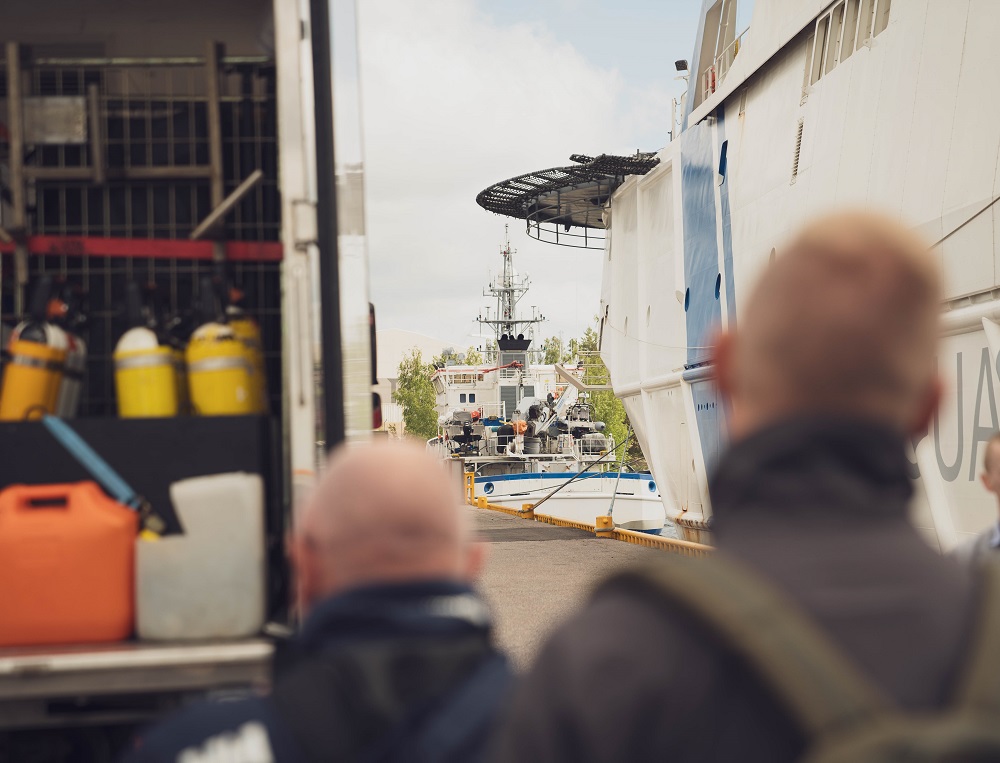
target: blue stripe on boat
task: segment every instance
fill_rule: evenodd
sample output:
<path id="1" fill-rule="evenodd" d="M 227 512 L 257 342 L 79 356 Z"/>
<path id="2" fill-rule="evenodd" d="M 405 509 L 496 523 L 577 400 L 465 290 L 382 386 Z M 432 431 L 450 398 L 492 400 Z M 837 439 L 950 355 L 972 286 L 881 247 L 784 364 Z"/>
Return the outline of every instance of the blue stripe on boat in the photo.
<path id="1" fill-rule="evenodd" d="M 475 476 L 475 482 L 491 482 L 548 478 L 566 480 L 576 474 L 575 472 L 551 473 L 536 472 L 532 473 L 511 474 L 490 476 Z M 618 479 L 618 472 L 586 472 L 580 475 L 580 479 L 591 479 L 595 478 Z M 652 475 L 648 473 L 621 473 L 621 480 L 653 480 Z"/>

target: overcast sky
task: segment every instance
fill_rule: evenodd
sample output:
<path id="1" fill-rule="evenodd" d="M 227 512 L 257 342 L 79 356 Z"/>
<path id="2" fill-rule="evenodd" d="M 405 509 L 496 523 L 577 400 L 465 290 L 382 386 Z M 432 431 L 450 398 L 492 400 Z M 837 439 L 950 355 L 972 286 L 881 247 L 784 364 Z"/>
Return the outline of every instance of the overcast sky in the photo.
<path id="1" fill-rule="evenodd" d="M 360 0 L 358 9 L 366 174 L 366 208 L 372 291 L 380 328 L 403 328 L 427 334 L 461 347 L 481 343 L 475 318 L 488 303 L 481 290 L 498 267 L 505 222 L 509 222 L 518 270 L 530 274 L 533 287 L 522 303 L 525 314 L 536 304 L 549 320 L 540 329 L 541 336 L 562 334 L 566 339 L 580 335 L 598 311 L 602 260 L 600 253 L 536 242 L 526 235 L 523 222 L 490 214 L 474 203 L 477 193 L 492 183 L 530 171 L 567 164 L 570 153 L 599 154 L 656 150 L 667 144 L 672 99 L 682 91 L 672 62 L 692 55 L 700 0 L 458 0 Z"/>

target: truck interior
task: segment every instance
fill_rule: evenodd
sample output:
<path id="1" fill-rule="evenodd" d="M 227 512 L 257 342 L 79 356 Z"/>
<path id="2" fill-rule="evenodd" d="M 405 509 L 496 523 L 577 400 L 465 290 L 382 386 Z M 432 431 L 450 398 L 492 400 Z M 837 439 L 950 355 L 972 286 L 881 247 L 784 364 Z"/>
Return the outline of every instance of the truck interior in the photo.
<path id="1" fill-rule="evenodd" d="M 289 578 L 283 551 L 292 500 L 286 447 L 287 415 L 283 359 L 282 267 L 285 256 L 279 171 L 279 123 L 272 2 L 268 0 L 175 0 L 170 3 L 103 0 L 5 0 L 2 11 L 0 77 L 0 320 L 7 334 L 27 316 L 33 290 L 44 276 L 68 285 L 80 296 L 81 334 L 87 345 L 79 409 L 70 424 L 163 518 L 170 532 L 182 529 L 171 507 L 169 485 L 185 478 L 232 472 L 259 473 L 265 484 L 267 621 L 288 622 Z M 183 332 L 198 320 L 194 308 L 210 282 L 221 300 L 234 300 L 259 326 L 267 393 L 263 409 L 247 415 L 122 418 L 118 415 L 113 354 L 127 326 L 126 291 L 133 282 L 155 297 L 155 312 Z M 86 481 L 92 476 L 34 420 L 0 421 L 0 486 Z M 38 716 L 48 725 L 110 713 L 123 720 L 141 721 L 144 710 L 135 697 L 108 695 L 99 702 L 51 702 Z M 177 697 L 195 687 L 176 686 Z"/>

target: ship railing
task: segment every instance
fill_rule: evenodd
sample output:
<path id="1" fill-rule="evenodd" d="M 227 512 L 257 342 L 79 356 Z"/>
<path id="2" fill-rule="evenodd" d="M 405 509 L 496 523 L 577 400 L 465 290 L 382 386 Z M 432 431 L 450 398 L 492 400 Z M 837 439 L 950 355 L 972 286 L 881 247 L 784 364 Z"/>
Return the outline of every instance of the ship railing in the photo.
<path id="1" fill-rule="evenodd" d="M 493 403 L 476 403 L 460 404 L 454 408 L 454 410 L 472 412 L 477 410 L 480 414 L 481 418 L 489 418 L 495 416 L 500 418 L 504 418 L 505 404 L 501 402 Z"/>
<path id="2" fill-rule="evenodd" d="M 749 31 L 749 27 L 741 33 L 718 55 L 710 66 L 705 69 L 702 75 L 702 102 L 710 96 L 722 85 L 738 54 Z"/>
<path id="3" fill-rule="evenodd" d="M 566 370 L 576 372 L 572 374 L 591 390 L 606 389 L 611 390 L 609 372 L 598 351 L 581 351 L 578 357 L 578 365 Z"/>

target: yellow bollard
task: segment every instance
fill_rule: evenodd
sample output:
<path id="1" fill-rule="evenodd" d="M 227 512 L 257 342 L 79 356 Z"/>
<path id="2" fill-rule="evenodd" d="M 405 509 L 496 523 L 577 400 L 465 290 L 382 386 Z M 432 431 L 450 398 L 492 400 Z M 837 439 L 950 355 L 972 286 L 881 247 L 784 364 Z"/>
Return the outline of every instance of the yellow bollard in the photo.
<path id="1" fill-rule="evenodd" d="M 480 496 L 476 501 L 476 505 L 480 508 L 484 509 L 487 508 L 488 504 L 487 498 L 484 496 Z"/>
<path id="2" fill-rule="evenodd" d="M 597 537 L 602 538 L 613 538 L 613 535 L 615 527 L 613 517 L 607 515 L 597 516 L 595 523 L 595 532 Z"/>
<path id="3" fill-rule="evenodd" d="M 524 503 L 519 513 L 523 518 L 530 519 L 534 519 L 534 504 L 530 503 Z"/>

